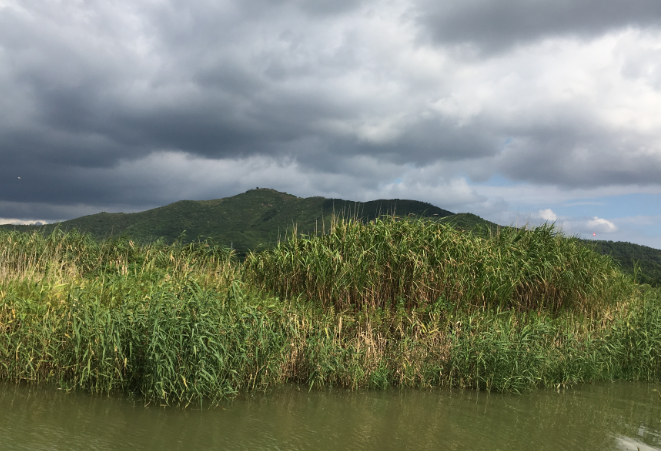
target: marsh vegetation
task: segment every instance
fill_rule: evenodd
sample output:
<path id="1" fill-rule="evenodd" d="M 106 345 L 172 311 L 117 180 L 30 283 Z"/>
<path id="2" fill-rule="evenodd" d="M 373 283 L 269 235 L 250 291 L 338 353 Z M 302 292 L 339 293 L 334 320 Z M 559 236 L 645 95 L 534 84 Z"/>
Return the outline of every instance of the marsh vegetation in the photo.
<path id="1" fill-rule="evenodd" d="M 0 380 L 51 382 L 66 388 L 100 392 L 125 391 L 155 402 L 186 405 L 206 399 L 216 401 L 242 392 L 293 383 L 314 387 L 457 387 L 516 392 L 540 386 L 563 386 L 601 380 L 658 380 L 661 373 L 661 295 L 657 289 L 635 283 L 631 277 L 620 272 L 609 256 L 599 255 L 575 238 L 565 237 L 549 225 L 530 229 L 504 229 L 495 234 L 469 234 L 435 221 L 385 218 L 366 223 L 338 219 L 325 234 L 292 237 L 274 248 L 237 260 L 231 250 L 206 242 L 137 244 L 125 237 L 99 241 L 89 235 L 55 230 L 51 234 L 7 232 L 0 234 Z"/>

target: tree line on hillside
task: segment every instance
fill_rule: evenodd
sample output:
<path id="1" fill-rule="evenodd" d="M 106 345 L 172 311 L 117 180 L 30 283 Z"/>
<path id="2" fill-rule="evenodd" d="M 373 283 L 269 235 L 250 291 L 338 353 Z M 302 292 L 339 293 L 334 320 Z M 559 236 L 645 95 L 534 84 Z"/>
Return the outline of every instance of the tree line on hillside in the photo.
<path id="1" fill-rule="evenodd" d="M 642 283 L 646 283 L 657 287 L 661 286 L 661 250 L 656 249 L 649 247 L 626 242 L 600 241 L 589 241 L 585 241 L 598 252 L 604 255 L 609 255 L 618 263 L 624 272 L 635 275 L 637 282 Z"/>

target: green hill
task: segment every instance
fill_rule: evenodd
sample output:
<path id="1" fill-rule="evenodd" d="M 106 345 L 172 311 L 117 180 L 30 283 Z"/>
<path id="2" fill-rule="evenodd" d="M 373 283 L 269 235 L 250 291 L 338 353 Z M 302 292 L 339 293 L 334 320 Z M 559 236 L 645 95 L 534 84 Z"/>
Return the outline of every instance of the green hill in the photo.
<path id="1" fill-rule="evenodd" d="M 442 218 L 441 222 L 454 226 L 455 228 L 467 231 L 487 234 L 492 233 L 496 233 L 502 226 L 484 219 L 471 213 L 460 213 Z"/>
<path id="2" fill-rule="evenodd" d="M 454 214 L 425 202 L 409 200 L 376 200 L 368 202 L 357 202 L 319 197 L 302 198 L 270 189 L 254 189 L 238 195 L 215 200 L 193 201 L 186 200 L 138 213 L 101 213 L 43 226 L 22 226 L 6 225 L 0 227 L 25 231 L 38 230 L 48 232 L 57 227 L 67 230 L 76 229 L 90 233 L 99 238 L 105 238 L 113 235 L 128 234 L 137 241 L 148 241 L 161 238 L 167 242 L 175 241 L 185 231 L 184 241 L 209 238 L 223 245 L 231 246 L 240 253 L 271 246 L 291 232 L 295 224 L 299 233 L 321 232 L 330 225 L 330 219 L 333 214 L 345 217 L 354 217 L 370 220 L 383 214 L 394 214 L 398 216 L 445 217 Z"/>
<path id="3" fill-rule="evenodd" d="M 602 254 L 611 255 L 615 261 L 619 263 L 623 271 L 634 275 L 634 265 L 639 265 L 639 271 L 636 275 L 638 283 L 647 283 L 653 286 L 661 287 L 661 250 L 627 242 L 599 241 L 585 240 L 589 245 L 593 246 L 596 251 Z"/>

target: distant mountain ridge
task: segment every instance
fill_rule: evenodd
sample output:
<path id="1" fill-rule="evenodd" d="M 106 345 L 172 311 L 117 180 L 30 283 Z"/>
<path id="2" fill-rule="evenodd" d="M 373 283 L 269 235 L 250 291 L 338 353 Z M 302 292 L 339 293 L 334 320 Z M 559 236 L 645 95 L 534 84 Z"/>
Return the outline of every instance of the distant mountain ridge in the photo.
<path id="1" fill-rule="evenodd" d="M 283 239 L 296 227 L 299 233 L 321 232 L 330 226 L 330 219 L 333 214 L 370 220 L 384 214 L 443 218 L 454 214 L 426 202 L 395 199 L 358 202 L 320 197 L 299 198 L 293 195 L 266 188 L 257 188 L 235 196 L 220 199 L 201 201 L 182 200 L 165 206 L 137 213 L 100 213 L 44 226 L 0 226 L 5 229 L 50 231 L 57 227 L 66 230 L 76 229 L 93 234 L 96 238 L 106 238 L 113 235 L 128 234 L 137 241 L 148 241 L 161 238 L 167 242 L 175 241 L 185 232 L 184 242 L 199 239 L 211 239 L 220 244 L 231 246 L 239 252 L 245 252 L 275 245 L 279 239 Z"/>
<path id="2" fill-rule="evenodd" d="M 455 214 L 428 203 L 414 200 L 388 199 L 360 202 L 320 197 L 299 198 L 293 195 L 266 188 L 258 188 L 234 196 L 218 199 L 201 201 L 183 200 L 161 207 L 137 213 L 99 213 L 53 224 L 38 226 L 1 225 L 0 229 L 49 232 L 58 227 L 64 230 L 76 229 L 90 233 L 99 239 L 125 234 L 140 242 L 162 239 L 167 242 L 172 242 L 180 238 L 185 242 L 197 239 L 210 239 L 220 244 L 232 247 L 240 254 L 273 246 L 281 239 L 285 239 L 295 226 L 298 233 L 309 234 L 329 228 L 332 214 L 369 220 L 382 215 L 410 216 L 433 218 L 470 232 L 477 228 L 495 233 L 500 226 L 470 213 Z M 633 274 L 636 262 L 640 267 L 638 281 L 661 287 L 661 250 L 624 242 L 600 241 L 589 240 L 586 244 L 592 245 L 598 253 L 610 255 L 619 263 L 624 271 Z"/>

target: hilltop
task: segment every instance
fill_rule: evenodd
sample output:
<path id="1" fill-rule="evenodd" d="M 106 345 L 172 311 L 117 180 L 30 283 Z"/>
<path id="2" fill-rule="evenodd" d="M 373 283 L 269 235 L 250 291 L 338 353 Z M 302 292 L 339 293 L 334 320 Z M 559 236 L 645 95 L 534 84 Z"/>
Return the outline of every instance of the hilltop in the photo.
<path id="1" fill-rule="evenodd" d="M 127 234 L 137 241 L 144 242 L 160 239 L 170 243 L 180 238 L 185 242 L 200 239 L 210 239 L 220 244 L 233 247 L 240 253 L 272 246 L 289 234 L 295 225 L 298 233 L 311 234 L 329 228 L 332 215 L 370 220 L 382 215 L 412 216 L 442 218 L 452 216 L 453 213 L 425 202 L 395 199 L 358 202 L 320 197 L 301 198 L 293 195 L 266 188 L 257 188 L 235 196 L 220 199 L 199 201 L 183 200 L 161 207 L 137 213 L 100 213 L 44 226 L 23 226 L 5 225 L 1 228 L 25 231 L 38 230 L 48 232 L 59 226 L 63 230 L 77 229 L 102 239 L 115 235 Z"/>

